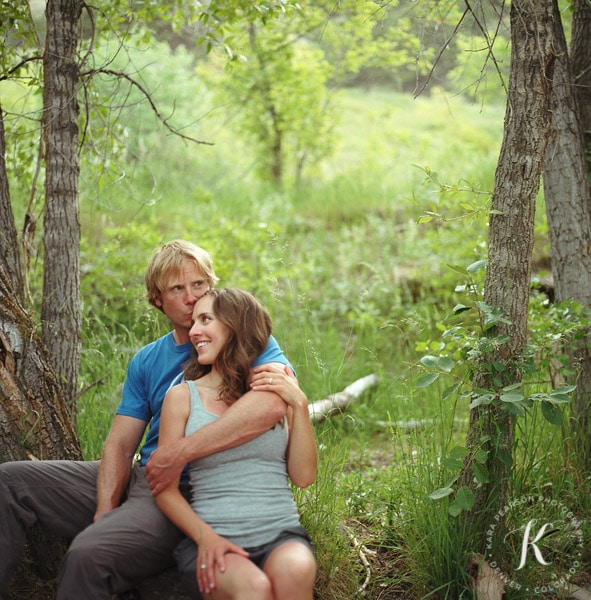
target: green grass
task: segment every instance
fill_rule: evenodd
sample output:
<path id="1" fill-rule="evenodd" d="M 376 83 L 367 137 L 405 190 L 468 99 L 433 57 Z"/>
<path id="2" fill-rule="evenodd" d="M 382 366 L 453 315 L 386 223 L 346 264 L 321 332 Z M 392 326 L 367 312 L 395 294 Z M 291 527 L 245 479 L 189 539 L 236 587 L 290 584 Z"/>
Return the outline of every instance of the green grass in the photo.
<path id="1" fill-rule="evenodd" d="M 380 375 L 380 385 L 340 415 L 315 426 L 321 459 L 317 481 L 310 489 L 296 492 L 305 523 L 314 538 L 320 568 L 317 589 L 320 600 L 360 597 L 362 588 L 366 598 L 469 598 L 463 528 L 447 515 L 448 500 L 432 501 L 427 495 L 446 483 L 451 474 L 441 467 L 441 459 L 454 445 L 463 444 L 467 423 L 467 406 L 440 398 L 446 384 L 422 390 L 414 389 L 420 347 L 437 347 L 440 337 L 438 325 L 459 299 L 453 289 L 460 281 L 448 264 L 467 264 L 484 257 L 486 226 L 480 219 L 416 224 L 423 208 L 433 206 L 458 216 L 458 198 L 446 204 L 420 167 L 428 165 L 447 183 L 470 182 L 476 189 L 491 189 L 502 130 L 503 108 L 495 106 L 480 108 L 438 92 L 418 100 L 382 89 L 352 90 L 341 92 L 342 117 L 335 155 L 309 173 L 304 185 L 279 191 L 254 180 L 248 144 L 238 139 L 220 111 L 211 112 L 211 121 L 198 121 L 197 132 L 216 141 L 214 148 L 181 143 L 151 126 L 128 149 L 125 178 L 119 181 L 116 168 L 96 187 L 90 170 L 83 170 L 81 216 L 84 231 L 83 284 L 85 331 L 81 384 L 90 387 L 79 402 L 78 426 L 86 458 L 97 457 L 117 404 L 128 359 L 135 350 L 164 331 L 165 324 L 143 299 L 142 274 L 152 248 L 175 237 L 189 238 L 212 252 L 222 286 L 244 286 L 260 298 L 272 313 L 275 335 L 295 366 L 310 401 L 321 399 L 369 373 Z M 527 421 L 518 435 L 514 489 L 521 491 L 553 483 L 552 497 L 566 495 L 581 515 L 590 507 L 574 490 L 590 483 L 565 465 L 564 442 L 568 433 L 539 421 Z M 198 115 L 208 114 L 207 97 L 199 96 Z M 551 475 L 562 468 L 560 479 Z"/>
<path id="2" fill-rule="evenodd" d="M 441 398 L 449 380 L 421 390 L 414 385 L 421 372 L 416 362 L 425 351 L 438 352 L 446 316 L 463 297 L 454 291 L 462 279 L 449 265 L 467 265 L 486 256 L 486 215 L 462 220 L 463 206 L 484 197 L 468 190 L 491 191 L 501 142 L 504 105 L 477 105 L 438 89 L 416 99 L 384 88 L 342 90 L 339 94 L 338 142 L 330 158 L 305 170 L 302 185 L 278 190 L 256 179 L 251 145 L 236 134 L 235 108 L 216 106 L 195 73 L 191 55 L 179 48 L 174 55 L 158 44 L 140 50 L 134 61 L 147 67 L 141 76 L 172 125 L 196 139 L 214 142 L 213 146 L 183 142 L 162 129 L 146 103 L 136 103 L 108 124 L 118 143 L 101 145 L 103 133 L 95 120 L 91 135 L 96 152 L 81 168 L 83 342 L 77 427 L 86 459 L 98 458 L 120 397 L 126 366 L 134 351 L 166 331 L 166 322 L 143 298 L 143 273 L 152 249 L 167 240 L 186 237 L 211 251 L 222 286 L 238 286 L 252 291 L 268 308 L 274 320 L 274 333 L 294 365 L 310 401 L 319 400 L 370 373 L 379 374 L 380 385 L 337 416 L 315 426 L 321 461 L 316 484 L 295 494 L 314 542 L 320 568 L 317 588 L 319 600 L 370 599 L 468 598 L 466 533 L 459 520 L 448 516 L 449 499 L 431 500 L 428 494 L 448 483 L 454 474 L 441 463 L 452 447 L 464 444 L 468 417 L 467 402 Z M 585 520 L 591 509 L 590 479 L 573 462 L 566 418 L 561 427 L 551 426 L 534 410 L 518 424 L 511 492 L 514 496 L 535 492 L 564 503 Z M 22 217 L 36 160 L 15 154 L 6 157 L 19 168 L 10 184 L 18 221 Z M 40 99 L 5 81 L 0 87 L 3 108 L 35 109 Z M 539 207 L 535 258 L 542 264 L 548 256 L 543 204 Z M 585 565 L 576 576 L 584 584 L 591 564 L 591 532 L 586 521 L 583 528 Z M 540 308 L 533 322 L 537 339 L 550 332 L 552 319 Z M 8 146 L 32 125 L 6 119 Z M 32 295 L 39 298 L 42 277 L 36 270 L 31 275 Z M 440 219 L 417 224 L 425 209 L 442 214 Z M 531 386 L 547 387 L 547 374 L 541 369 Z M 438 177 L 427 178 L 426 167 Z"/>

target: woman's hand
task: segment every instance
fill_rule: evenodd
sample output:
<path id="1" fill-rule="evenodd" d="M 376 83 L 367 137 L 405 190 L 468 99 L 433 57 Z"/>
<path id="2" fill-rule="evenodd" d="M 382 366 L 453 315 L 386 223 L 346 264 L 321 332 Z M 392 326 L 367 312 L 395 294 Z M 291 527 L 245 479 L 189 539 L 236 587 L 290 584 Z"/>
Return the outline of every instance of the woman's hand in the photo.
<path id="1" fill-rule="evenodd" d="M 307 409 L 308 405 L 307 397 L 299 387 L 297 380 L 288 366 L 283 371 L 272 368 L 266 365 L 253 368 L 250 385 L 252 390 L 261 391 L 269 391 L 278 394 L 288 405 L 294 409 Z"/>
<path id="2" fill-rule="evenodd" d="M 225 554 L 230 553 L 234 553 L 246 557 L 249 555 L 244 549 L 216 533 L 211 527 L 207 526 L 207 530 L 200 538 L 198 544 L 198 551 L 196 567 L 197 573 L 197 581 L 199 589 L 203 594 L 207 594 L 216 588 L 215 572 L 217 567 L 223 573 L 226 568 Z"/>

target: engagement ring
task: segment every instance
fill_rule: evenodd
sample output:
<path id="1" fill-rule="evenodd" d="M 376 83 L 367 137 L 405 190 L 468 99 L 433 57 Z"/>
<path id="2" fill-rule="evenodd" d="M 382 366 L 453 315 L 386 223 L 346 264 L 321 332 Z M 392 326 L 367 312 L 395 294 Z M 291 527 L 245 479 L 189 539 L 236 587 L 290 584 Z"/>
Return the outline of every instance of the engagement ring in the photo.
<path id="1" fill-rule="evenodd" d="M 269 385 L 272 385 L 273 381 L 273 379 L 271 376 L 269 379 Z"/>
<path id="2" fill-rule="evenodd" d="M 201 564 L 200 567 L 203 571 L 204 570 L 207 568 L 207 565 L 205 564 Z"/>

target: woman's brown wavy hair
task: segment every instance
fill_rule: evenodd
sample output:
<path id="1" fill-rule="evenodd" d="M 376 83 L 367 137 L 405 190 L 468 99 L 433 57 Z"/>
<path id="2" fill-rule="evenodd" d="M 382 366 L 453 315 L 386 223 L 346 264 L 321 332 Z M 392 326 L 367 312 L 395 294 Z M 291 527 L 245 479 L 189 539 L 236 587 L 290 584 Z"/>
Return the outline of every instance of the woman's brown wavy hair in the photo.
<path id="1" fill-rule="evenodd" d="M 215 365 L 222 377 L 222 382 L 219 392 L 219 399 L 231 404 L 247 392 L 252 362 L 260 355 L 267 346 L 272 330 L 272 321 L 270 315 L 252 294 L 237 288 L 228 288 L 217 290 L 210 290 L 205 294 L 215 296 L 212 307 L 214 315 L 228 328 L 228 340 L 216 358 Z M 198 362 L 196 352 L 192 356 L 186 364 L 184 370 L 185 380 L 198 379 L 211 371 L 211 365 L 202 365 Z"/>

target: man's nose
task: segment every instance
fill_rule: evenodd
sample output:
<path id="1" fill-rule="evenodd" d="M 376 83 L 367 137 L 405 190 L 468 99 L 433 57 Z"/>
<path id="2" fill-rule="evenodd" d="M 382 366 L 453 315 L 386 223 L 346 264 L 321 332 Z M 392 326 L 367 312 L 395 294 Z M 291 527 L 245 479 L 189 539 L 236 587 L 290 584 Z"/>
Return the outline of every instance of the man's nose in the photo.
<path id="1" fill-rule="evenodd" d="M 200 295 L 194 292 L 189 288 L 188 287 L 185 291 L 185 302 L 189 304 L 194 304 L 200 297 Z"/>

